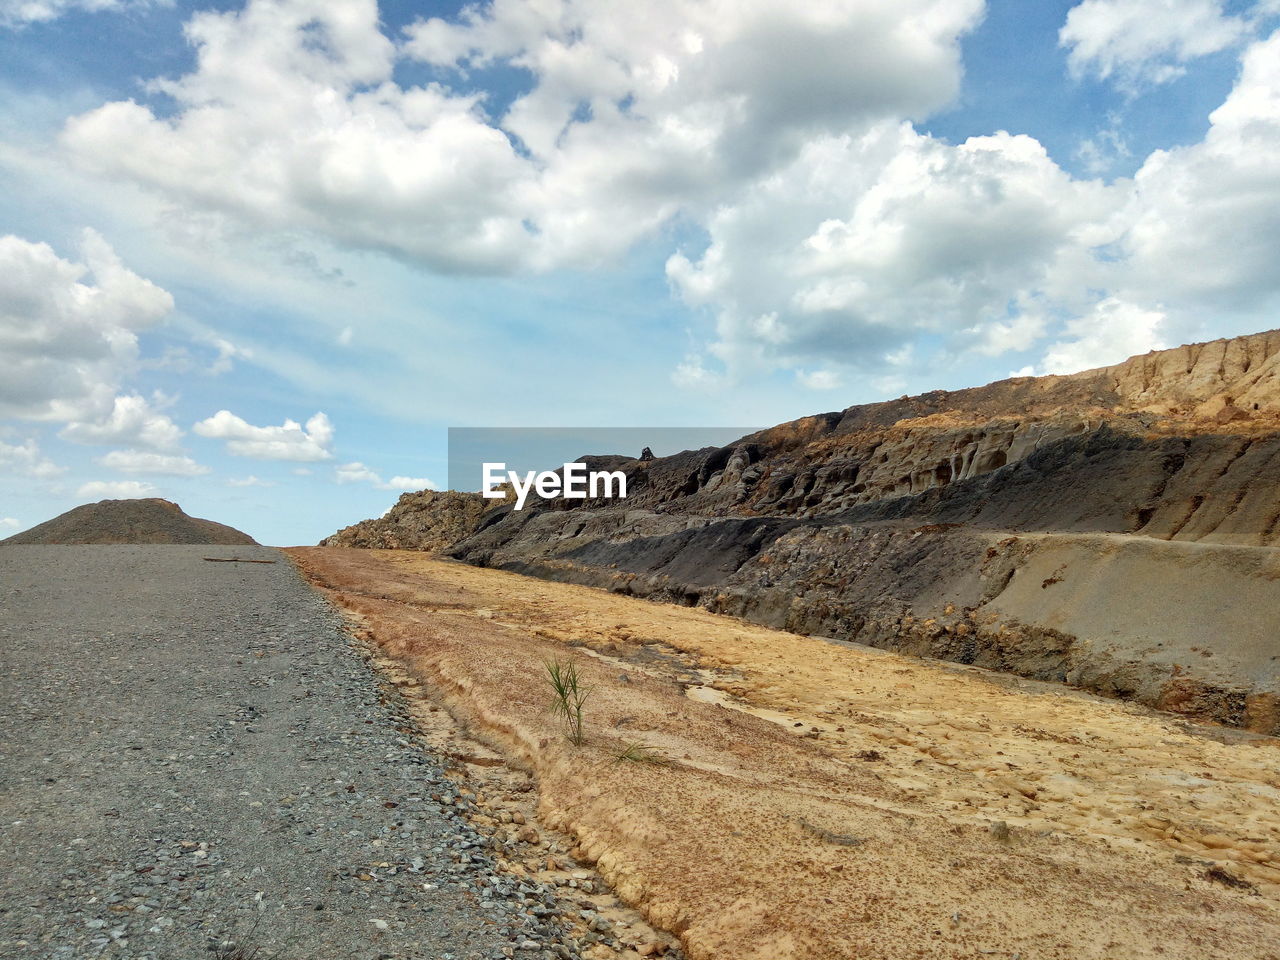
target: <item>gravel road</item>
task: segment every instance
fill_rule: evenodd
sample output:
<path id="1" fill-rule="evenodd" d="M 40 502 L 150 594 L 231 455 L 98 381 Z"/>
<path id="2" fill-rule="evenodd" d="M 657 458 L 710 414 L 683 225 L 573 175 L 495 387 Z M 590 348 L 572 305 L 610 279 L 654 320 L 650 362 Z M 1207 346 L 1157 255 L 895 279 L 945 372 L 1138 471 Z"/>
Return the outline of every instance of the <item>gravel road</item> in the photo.
<path id="1" fill-rule="evenodd" d="M 0 957 L 176 959 L 205 957 L 316 960 L 331 958 L 545 958 L 578 956 L 555 919 L 555 901 L 545 888 L 495 871 L 484 841 L 464 820 L 467 804 L 433 758 L 411 740 L 395 694 L 384 688 L 327 603 L 306 586 L 281 553 L 258 547 L 0 546 L 0 643 L 4 669 L 0 703 Z M 273 559 L 275 564 L 205 562 L 207 556 Z"/>

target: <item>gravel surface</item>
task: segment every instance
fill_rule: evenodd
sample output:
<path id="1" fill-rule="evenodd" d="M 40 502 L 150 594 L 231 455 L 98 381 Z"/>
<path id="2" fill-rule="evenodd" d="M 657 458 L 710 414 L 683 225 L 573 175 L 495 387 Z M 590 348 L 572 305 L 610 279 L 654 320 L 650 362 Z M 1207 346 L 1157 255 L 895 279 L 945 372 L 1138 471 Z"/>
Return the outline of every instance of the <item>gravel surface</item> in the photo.
<path id="1" fill-rule="evenodd" d="M 556 918 L 556 901 L 545 887 L 496 872 L 486 841 L 464 820 L 469 804 L 409 732 L 399 700 L 368 665 L 335 611 L 306 585 L 280 553 L 256 546 L 0 546 L 0 646 L 5 664 L 0 699 L 0 956 L 7 958 L 306 958 L 546 958 L 578 956 Z M 207 556 L 273 559 L 275 564 L 205 562 Z"/>

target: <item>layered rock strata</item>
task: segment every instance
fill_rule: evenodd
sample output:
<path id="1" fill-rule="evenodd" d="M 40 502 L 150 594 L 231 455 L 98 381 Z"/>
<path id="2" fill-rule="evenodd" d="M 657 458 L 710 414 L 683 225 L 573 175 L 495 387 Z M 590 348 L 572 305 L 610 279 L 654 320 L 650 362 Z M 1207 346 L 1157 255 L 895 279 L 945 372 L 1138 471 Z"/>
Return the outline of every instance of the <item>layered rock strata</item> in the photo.
<path id="1" fill-rule="evenodd" d="M 1280 640 L 1272 628 L 1280 611 L 1280 330 L 1147 354 L 1117 365 L 1068 376 L 1018 378 L 958 392 L 939 391 L 783 423 L 728 445 L 659 458 L 617 461 L 630 478 L 627 502 L 537 501 L 521 511 L 468 509 L 446 536 L 428 540 L 388 532 L 380 545 L 421 546 L 467 561 L 693 605 L 788 629 L 1060 681 L 1197 717 L 1280 734 Z"/>

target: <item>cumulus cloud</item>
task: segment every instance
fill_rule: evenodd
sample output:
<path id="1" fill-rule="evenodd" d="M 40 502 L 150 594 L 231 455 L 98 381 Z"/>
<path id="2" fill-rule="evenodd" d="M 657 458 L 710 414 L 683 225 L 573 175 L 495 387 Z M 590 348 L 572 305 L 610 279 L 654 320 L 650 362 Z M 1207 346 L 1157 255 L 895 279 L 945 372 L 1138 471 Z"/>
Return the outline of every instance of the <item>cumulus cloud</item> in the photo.
<path id="1" fill-rule="evenodd" d="M 789 161 L 810 137 L 863 127 L 886 117 L 923 116 L 955 97 L 960 79 L 958 39 L 981 19 L 983 0 L 837 0 L 821 4 L 740 3 L 735 0 L 675 0 L 662 4 L 603 5 L 585 0 L 538 5 L 512 0 L 467 8 L 457 20 L 419 21 L 398 49 L 379 30 L 375 0 L 251 0 L 242 11 L 198 13 L 186 26 L 198 63 L 186 77 L 152 84 L 179 108 L 161 115 L 134 101 L 113 102 L 69 121 L 63 142 L 88 165 L 148 186 L 188 207 L 224 213 L 259 227 L 311 231 L 351 246 L 394 252 L 442 270 L 492 272 L 591 263 L 621 251 L 686 208 L 705 208 L 757 175 Z M 527 73 L 532 86 L 497 116 L 466 81 L 471 67 L 496 64 Z M 424 60 L 447 79 L 422 86 L 402 86 L 393 79 L 398 62 Z"/>
<path id="2" fill-rule="evenodd" d="M 836 357 L 879 367 L 921 333 L 956 333 L 975 345 L 1037 332 L 1015 330 L 1008 317 L 1038 311 L 1040 299 L 1061 294 L 1062 277 L 1084 258 L 1098 222 L 1111 211 L 1108 190 L 1099 183 L 1075 181 L 1057 166 L 1034 138 L 999 133 L 953 146 L 918 132 L 909 124 L 883 124 L 859 138 L 829 138 L 811 143 L 796 160 L 738 204 L 724 206 L 709 223 L 710 243 L 697 260 L 676 253 L 667 263 L 668 278 L 687 304 L 715 310 L 718 336 L 710 351 L 732 369 L 764 362 L 800 365 Z"/>
<path id="3" fill-rule="evenodd" d="M 1073 339 L 1057 342 L 1047 349 L 1040 372 L 1051 374 L 1066 374 L 1117 363 L 1139 353 L 1170 346 L 1161 333 L 1165 315 L 1158 311 L 1148 310 L 1114 298 L 1107 298 L 1097 304 L 1089 314 L 1068 321 L 1064 332 Z"/>
<path id="4" fill-rule="evenodd" d="M 683 388 L 710 392 L 720 388 L 724 382 L 724 376 L 708 368 L 702 356 L 691 354 L 676 366 L 671 376 L 672 382 Z"/>
<path id="5" fill-rule="evenodd" d="M 167 415 L 159 411 L 146 398 L 136 395 L 115 397 L 110 413 L 102 419 L 73 422 L 60 431 L 59 436 L 77 443 L 96 445 L 124 445 L 160 450 L 175 450 L 184 433 Z"/>
<path id="6" fill-rule="evenodd" d="M 340 484 L 367 483 L 378 489 L 399 491 L 440 490 L 439 486 L 429 479 L 403 476 L 395 476 L 384 482 L 379 474 L 360 462 L 351 462 L 335 468 L 335 481 Z"/>
<path id="7" fill-rule="evenodd" d="M 816 139 L 791 163 L 737 202 L 722 205 L 708 224 L 710 243 L 695 256 L 678 253 L 667 261 L 668 278 L 684 301 L 715 316 L 715 334 L 702 353 L 682 361 L 675 382 L 700 387 L 760 368 L 850 365 L 867 372 L 881 369 L 898 350 L 926 337 L 940 338 L 949 350 L 993 356 L 1050 344 L 1040 366 L 1053 372 L 1115 362 L 1125 355 L 1204 336 L 1208 318 L 1220 329 L 1249 330 L 1280 308 L 1280 277 L 1272 264 L 1280 242 L 1280 169 L 1271 160 L 1280 150 L 1280 36 L 1279 32 L 1242 49 L 1240 77 L 1200 143 L 1151 153 L 1133 178 L 1106 183 L 1072 178 L 1032 138 L 1001 133 L 952 145 L 920 133 L 910 124 L 881 125 L 862 136 Z"/>
<path id="8" fill-rule="evenodd" d="M 209 473 L 211 469 L 186 456 L 168 455 L 145 451 L 129 450 L 115 450 L 96 460 L 100 465 L 125 473 L 183 476 L 195 476 Z"/>
<path id="9" fill-rule="evenodd" d="M 9 517 L 0 517 L 0 530 L 12 531 L 16 531 L 21 529 L 23 525 L 18 519 Z"/>
<path id="10" fill-rule="evenodd" d="M 138 354 L 137 333 L 158 323 L 173 309 L 173 298 L 164 290 L 127 269 L 106 241 L 92 229 L 82 232 L 80 244 L 82 263 L 60 258 L 50 246 L 10 235 L 0 237 L 0 416 L 56 420 L 73 420 L 111 406 L 111 399 L 122 376 L 132 369 Z"/>
<path id="11" fill-rule="evenodd" d="M 243 488 L 252 487 L 265 487 L 274 486 L 273 482 L 261 480 L 254 475 L 250 475 L 242 478 L 230 478 L 226 481 L 230 486 Z"/>
<path id="12" fill-rule="evenodd" d="M 129 499 L 144 498 L 154 496 L 157 487 L 147 482 L 141 481 L 91 481 L 82 485 L 77 492 L 78 497 L 86 498 Z"/>
<path id="13" fill-rule="evenodd" d="M 249 359 L 253 356 L 251 351 L 240 347 L 223 338 L 215 338 L 213 345 L 217 351 L 217 356 L 211 364 L 208 372 L 215 375 L 219 375 L 232 371 L 235 359 Z"/>
<path id="14" fill-rule="evenodd" d="M 0 4 L 0 26 L 14 27 L 32 23 L 48 22 L 73 11 L 94 12 L 116 12 L 153 6 L 170 6 L 173 0 L 3 0 Z"/>
<path id="15" fill-rule="evenodd" d="M 1210 127 L 1202 142 L 1150 155 L 1136 174 L 1126 204 L 1116 213 L 1122 232 L 1113 254 L 1121 258 L 1113 284 L 1116 296 L 1153 307 L 1162 303 L 1186 313 L 1209 312 L 1219 315 L 1266 316 L 1280 306 L 1280 275 L 1275 268 L 1276 249 L 1280 249 L 1280 167 L 1273 160 L 1280 150 L 1280 31 L 1251 45 L 1242 56 L 1240 77 L 1226 101 L 1210 115 Z"/>
<path id="16" fill-rule="evenodd" d="M 340 484 L 360 483 L 365 482 L 377 484 L 381 482 L 380 476 L 360 462 L 352 462 L 336 467 L 335 472 L 335 480 Z"/>
<path id="17" fill-rule="evenodd" d="M 589 267 L 678 222 L 689 242 L 666 261 L 674 294 L 714 325 L 674 368 L 671 379 L 685 390 L 717 391 L 757 371 L 787 370 L 804 386 L 854 380 L 898 391 L 909 371 L 891 359 L 927 341 L 949 355 L 1041 352 L 1043 367 L 1057 369 L 1203 334 L 1203 317 L 1241 329 L 1279 304 L 1280 277 L 1271 265 L 1280 239 L 1277 169 L 1280 50 L 1274 40 L 1255 40 L 1261 14 L 1231 14 L 1216 0 L 1085 0 L 1070 11 L 1059 38 L 1075 73 L 1137 87 L 1170 79 L 1195 57 L 1239 46 L 1241 77 L 1201 143 L 1151 154 L 1134 178 L 1106 182 L 1073 178 L 1033 138 L 998 131 L 955 144 L 922 133 L 915 123 L 954 99 L 961 77 L 959 42 L 983 16 L 982 0 L 836 0 L 820 4 L 694 0 L 625 5 L 569 0 L 545 4 L 500 0 L 415 24 L 395 43 L 380 32 L 374 0 L 251 0 L 240 10 L 197 13 L 186 27 L 197 58 L 187 75 L 150 84 L 169 99 L 163 112 L 134 101 L 110 103 L 68 121 L 62 142 L 84 165 L 151 190 L 185 211 L 274 236 L 316 235 L 345 247 L 383 251 L 439 271 L 462 273 Z M 296 423 L 257 428 L 224 411 L 201 425 L 241 455 L 306 461 L 329 458 L 329 440 Z M 1102 174 L 1130 148 L 1113 122 L 1081 149 L 1087 168 Z M 508 104 L 474 91 L 474 71 L 493 67 L 520 74 L 528 83 Z M 435 81 L 410 87 L 396 68 L 426 64 Z"/>
<path id="18" fill-rule="evenodd" d="M 39 479 L 50 479 L 65 472 L 65 468 L 59 466 L 41 454 L 35 438 L 29 438 L 20 444 L 10 444 L 0 441 L 0 470 L 14 475 Z"/>
<path id="19" fill-rule="evenodd" d="M 1108 116 L 1107 125 L 1099 129 L 1094 135 L 1083 140 L 1075 152 L 1075 158 L 1091 176 L 1099 176 L 1107 173 L 1118 163 L 1132 157 L 1132 153 L 1123 131 L 1122 118 L 1119 114 L 1113 113 Z"/>
<path id="20" fill-rule="evenodd" d="M 805 371 L 797 368 L 796 373 L 797 382 L 809 389 L 822 391 L 835 389 L 841 385 L 841 379 L 838 373 L 828 370 Z"/>
<path id="21" fill-rule="evenodd" d="M 1068 66 L 1075 75 L 1117 80 L 1126 85 L 1165 83 L 1185 73 L 1184 63 L 1224 49 L 1242 40 L 1249 31 L 1249 23 L 1240 17 L 1225 15 L 1223 0 L 1086 0 L 1071 9 L 1058 37 L 1062 46 L 1068 48 Z"/>
<path id="22" fill-rule="evenodd" d="M 281 426 L 254 426 L 227 410 L 221 410 L 213 416 L 194 424 L 193 431 L 203 437 L 225 440 L 228 452 L 237 456 L 267 460 L 299 461 L 304 462 L 325 460 L 332 457 L 333 426 L 324 412 L 315 413 L 304 425 L 287 418 Z"/>

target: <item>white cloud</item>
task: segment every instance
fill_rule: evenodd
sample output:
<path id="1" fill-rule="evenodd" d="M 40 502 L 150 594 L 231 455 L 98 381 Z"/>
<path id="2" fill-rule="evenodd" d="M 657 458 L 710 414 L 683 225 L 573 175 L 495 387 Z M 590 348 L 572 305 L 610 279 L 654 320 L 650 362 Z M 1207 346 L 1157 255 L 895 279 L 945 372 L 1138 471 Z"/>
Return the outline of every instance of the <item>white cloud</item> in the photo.
<path id="1" fill-rule="evenodd" d="M 723 376 L 707 367 L 704 358 L 696 354 L 689 354 L 676 367 L 671 376 L 672 382 L 680 387 L 710 392 L 720 388 L 724 381 Z"/>
<path id="2" fill-rule="evenodd" d="M 156 487 L 149 483 L 141 481 L 91 481 L 82 485 L 77 492 L 78 497 L 89 498 L 128 499 L 144 498 L 152 496 L 156 491 Z"/>
<path id="3" fill-rule="evenodd" d="M 1280 34 L 1279 30 L 1268 39 L 1254 43 L 1243 53 L 1240 77 L 1226 101 L 1210 115 L 1210 127 L 1203 142 L 1150 155 L 1135 176 L 1132 190 L 1116 217 L 1122 232 L 1114 252 L 1121 260 L 1111 284 L 1115 296 L 1151 307 L 1161 306 L 1184 319 L 1198 314 L 1243 318 L 1272 318 L 1280 304 L 1280 273 L 1276 269 L 1276 252 L 1280 247 L 1280 166 L 1274 160 L 1280 153 Z"/>
<path id="4" fill-rule="evenodd" d="M 80 248 L 83 264 L 60 258 L 48 244 L 34 243 L 12 235 L 0 237 L 0 416 L 59 420 L 77 419 L 109 407 L 119 381 L 137 361 L 137 333 L 159 322 L 174 308 L 169 293 L 128 270 L 100 234 L 87 229 L 82 233 Z"/>
<path id="5" fill-rule="evenodd" d="M 1162 312 L 1149 310 L 1110 297 L 1100 302 L 1089 314 L 1066 323 L 1066 332 L 1072 339 L 1055 343 L 1048 348 L 1039 372 L 1051 374 L 1066 374 L 1117 363 L 1137 354 L 1171 345 L 1163 337 L 1161 332 L 1165 317 Z"/>
<path id="6" fill-rule="evenodd" d="M 829 138 L 811 143 L 788 168 L 760 183 L 741 203 L 723 206 L 710 223 L 710 244 L 696 261 L 677 253 L 667 263 L 668 278 L 688 305 L 715 310 L 717 339 L 710 349 L 730 370 L 777 364 L 797 366 L 834 359 L 875 367 L 923 333 L 950 334 L 967 346 L 1033 339 L 1037 329 L 1009 321 L 1010 316 L 1040 312 L 1039 300 L 1062 294 L 1062 276 L 1073 274 L 1101 220 L 1111 212 L 1110 193 L 1100 183 L 1072 181 L 1033 138 L 999 133 L 953 146 L 917 132 L 910 124 L 885 124 L 858 138 Z M 686 381 L 698 369 L 686 364 Z"/>
<path id="7" fill-rule="evenodd" d="M 1085 0 L 1070 10 L 1059 35 L 1060 44 L 1068 49 L 1068 66 L 1075 75 L 1091 75 L 1104 80 L 1113 78 L 1130 87 L 1143 83 L 1161 84 L 1182 75 L 1187 61 L 1225 49 L 1243 39 L 1250 29 L 1246 20 L 1225 14 L 1223 0 Z"/>
<path id="8" fill-rule="evenodd" d="M 218 375 L 230 372 L 233 368 L 235 359 L 251 359 L 253 354 L 250 350 L 239 347 L 224 338 L 214 338 L 213 345 L 217 351 L 217 356 L 209 368 L 209 373 Z"/>
<path id="9" fill-rule="evenodd" d="M 1071 177 L 1030 137 L 999 132 L 954 144 L 922 134 L 913 123 L 951 101 L 961 80 L 957 43 L 983 15 L 981 0 L 840 0 L 819 4 L 694 0 L 635 5 L 501 0 L 413 26 L 399 48 L 380 34 L 373 0 L 250 0 L 241 11 L 198 13 L 187 26 L 198 59 L 190 73 L 152 86 L 173 99 L 162 116 L 133 101 L 109 104 L 68 121 L 62 142 L 87 168 L 138 184 L 191 217 L 268 237 L 309 238 L 380 251 L 448 273 L 591 267 L 676 222 L 689 245 L 667 260 L 671 287 L 686 304 L 714 319 L 714 330 L 698 336 L 670 379 L 683 388 L 713 392 L 760 371 L 787 370 L 802 385 L 828 372 L 896 391 L 916 377 L 888 359 L 915 343 L 921 370 L 942 357 L 1040 353 L 1044 367 L 1092 363 L 1126 343 L 1139 349 L 1254 326 L 1280 306 L 1274 251 L 1280 246 L 1279 50 L 1274 40 L 1251 42 L 1260 15 L 1230 15 L 1214 0 L 1086 0 L 1074 7 L 1059 37 L 1076 71 L 1134 87 L 1167 79 L 1197 55 L 1239 46 L 1242 75 L 1202 143 L 1152 153 L 1135 177 L 1107 183 Z M 256 428 L 225 411 L 203 423 L 246 457 L 327 460 L 331 446 L 296 424 Z M 1079 157 L 1092 173 L 1108 173 L 1131 147 L 1111 121 L 1081 145 Z M 523 71 L 530 86 L 508 106 L 469 91 L 477 68 Z M 433 67 L 437 83 L 402 87 L 396 68 L 415 58 Z M 1094 326 L 1099 317 L 1119 318 L 1124 327 L 1108 339 Z"/>
<path id="10" fill-rule="evenodd" d="M 21 529 L 23 525 L 18 519 L 9 517 L 0 517 L 0 528 L 7 530 L 16 531 Z"/>
<path id="11" fill-rule="evenodd" d="M 159 412 L 146 398 L 136 395 L 116 396 L 109 415 L 97 421 L 80 421 L 69 424 L 58 434 L 63 438 L 78 443 L 94 445 L 124 445 L 149 448 L 155 450 L 175 450 L 184 433 L 166 414 Z M 164 402 L 164 398 L 158 398 L 158 402 Z"/>
<path id="12" fill-rule="evenodd" d="M 1084 139 L 1077 148 L 1075 156 L 1091 176 L 1100 176 L 1108 173 L 1118 163 L 1131 157 L 1132 153 L 1123 131 L 1122 118 L 1117 114 L 1111 114 L 1105 127 L 1101 128 L 1091 137 Z"/>
<path id="13" fill-rule="evenodd" d="M 210 473 L 210 468 L 200 464 L 188 457 L 133 450 L 113 450 L 97 460 L 98 464 L 125 473 L 173 475 L 178 476 L 195 476 Z"/>
<path id="14" fill-rule="evenodd" d="M 439 490 L 439 486 L 428 478 L 411 477 L 400 475 L 395 475 L 381 488 L 389 490 L 406 491 L 417 491 L 426 489 Z"/>
<path id="15" fill-rule="evenodd" d="M 703 353 L 682 362 L 673 378 L 681 386 L 711 388 L 757 370 L 850 364 L 871 375 L 901 346 L 937 339 L 946 354 L 998 355 L 1050 343 L 1040 367 L 1055 371 L 1109 363 L 1159 346 L 1270 326 L 1280 303 L 1280 276 L 1273 266 L 1280 239 L 1280 136 L 1280 36 L 1279 32 L 1242 50 L 1240 79 L 1224 104 L 1213 112 L 1203 142 L 1150 154 L 1132 180 L 1084 181 L 1070 177 L 1029 137 L 999 133 L 953 146 L 917 132 L 910 124 L 884 125 L 860 137 L 815 139 L 787 168 L 762 181 L 739 202 L 723 204 L 709 223 L 710 243 L 695 257 L 678 253 L 668 260 L 668 278 L 685 303 L 715 315 L 715 335 Z"/>
<path id="16" fill-rule="evenodd" d="M 797 381 L 806 388 L 819 391 L 835 389 L 841 385 L 841 378 L 836 372 L 829 370 L 818 370 L 807 372 L 797 368 L 796 373 Z"/>
<path id="17" fill-rule="evenodd" d="M 251 0 L 242 11 L 197 13 L 186 26 L 198 63 L 186 77 L 152 84 L 177 103 L 172 115 L 159 116 L 133 100 L 111 103 L 68 121 L 63 141 L 87 166 L 141 183 L 185 207 L 233 217 L 258 228 L 313 232 L 350 246 L 391 252 L 446 271 L 495 271 L 592 263 L 617 254 L 682 211 L 705 210 L 758 176 L 789 161 L 810 137 L 863 129 L 886 117 L 923 116 L 954 98 L 960 79 L 958 39 L 980 21 L 983 0 L 835 0 L 820 4 L 743 3 L 738 0 L 679 0 L 658 4 L 606 4 L 577 0 L 542 5 L 510 0 L 469 8 L 454 23 L 434 19 L 414 25 L 399 50 L 381 34 L 374 0 Z M 416 57 L 463 81 L 473 65 L 498 64 L 528 72 L 534 83 L 500 115 L 490 115 L 484 96 L 453 89 L 443 82 L 404 88 L 392 79 L 396 64 Z"/>
<path id="18" fill-rule="evenodd" d="M 274 486 L 274 483 L 262 480 L 254 475 L 250 475 L 242 478 L 230 478 L 226 481 L 230 486 L 243 488 L 252 487 L 265 487 Z"/>
<path id="19" fill-rule="evenodd" d="M 324 412 L 318 412 L 302 425 L 287 418 L 282 426 L 255 426 L 226 410 L 221 410 L 213 416 L 194 424 L 193 431 L 200 436 L 227 441 L 227 451 L 234 455 L 265 460 L 281 460 L 306 462 L 329 459 L 332 455 L 333 426 Z"/>
<path id="20" fill-rule="evenodd" d="M 65 472 L 65 468 L 59 466 L 41 454 L 35 438 L 29 438 L 21 444 L 10 444 L 0 441 L 0 470 L 15 475 L 43 479 L 49 479 Z"/>
<path id="21" fill-rule="evenodd" d="M 360 462 L 353 462 L 335 467 L 335 481 L 340 484 L 361 483 L 381 484 L 381 478 L 373 471 Z"/>
<path id="22" fill-rule="evenodd" d="M 353 337 L 353 330 L 351 326 L 345 326 L 339 333 L 334 341 L 340 346 L 347 347 L 352 343 Z"/>
<path id="23" fill-rule="evenodd" d="M 336 467 L 335 472 L 335 479 L 338 484 L 367 483 L 378 489 L 404 491 L 414 491 L 426 489 L 436 490 L 440 489 L 431 479 L 400 476 L 393 477 L 388 481 L 384 482 L 379 474 L 360 462 L 352 462 Z"/>
<path id="24" fill-rule="evenodd" d="M 1019 311 L 1004 319 L 996 319 L 977 325 L 962 332 L 962 336 L 972 337 L 971 346 L 973 351 L 984 356 L 998 356 L 1011 351 L 1027 350 L 1042 338 L 1049 325 L 1048 317 L 1033 303 L 1022 303 Z"/>
<path id="25" fill-rule="evenodd" d="M 0 0 L 0 26 L 14 27 L 32 23 L 47 22 L 62 16 L 71 11 L 96 12 L 117 12 L 154 6 L 170 6 L 173 0 Z"/>
<path id="26" fill-rule="evenodd" d="M 908 382 L 906 378 L 899 374 L 889 374 L 871 378 L 871 383 L 880 396 L 885 397 L 900 395 L 904 395 Z"/>
<path id="27" fill-rule="evenodd" d="M 159 357 L 144 358 L 138 361 L 137 370 L 163 370 L 178 373 L 186 373 L 191 371 L 195 366 L 191 352 L 186 346 L 172 345 L 166 345 Z"/>

